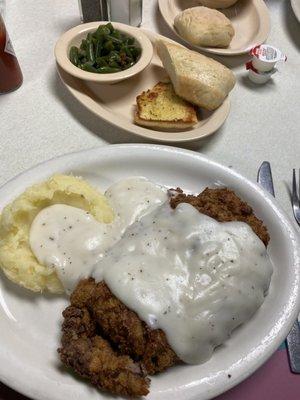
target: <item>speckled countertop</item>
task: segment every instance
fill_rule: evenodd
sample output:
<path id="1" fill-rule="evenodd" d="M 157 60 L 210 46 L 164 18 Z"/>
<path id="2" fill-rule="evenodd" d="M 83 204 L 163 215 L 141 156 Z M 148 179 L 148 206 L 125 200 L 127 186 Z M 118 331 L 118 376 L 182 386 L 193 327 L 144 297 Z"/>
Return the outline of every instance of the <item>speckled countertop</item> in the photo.
<path id="1" fill-rule="evenodd" d="M 63 32 L 79 23 L 79 14 L 77 1 L 45 0 L 25 1 L 11 0 L 7 2 L 6 23 L 24 74 L 24 84 L 18 91 L 0 97 L 0 185 L 18 173 L 40 162 L 64 153 L 109 143 L 132 142 L 137 140 L 102 121 L 83 108 L 66 90 L 57 75 L 53 53 L 53 48 L 57 39 Z M 237 170 L 249 178 L 255 180 L 258 167 L 263 160 L 269 160 L 272 164 L 276 194 L 279 201 L 291 216 L 291 210 L 287 187 L 291 182 L 291 171 L 293 167 L 300 167 L 300 114 L 299 110 L 300 98 L 300 59 L 299 55 L 300 43 L 300 25 L 293 14 L 289 0 L 267 0 L 271 16 L 271 33 L 267 43 L 273 44 L 287 54 L 288 62 L 279 66 L 279 71 L 269 83 L 263 86 L 255 86 L 248 81 L 244 67 L 245 57 L 223 58 L 223 62 L 233 67 L 237 77 L 237 84 L 231 96 L 232 104 L 231 112 L 224 126 L 208 140 L 190 145 L 193 149 Z M 143 27 L 152 29 L 162 34 L 172 37 L 172 33 L 166 27 L 159 13 L 156 0 L 146 0 L 144 8 L 144 18 Z"/>

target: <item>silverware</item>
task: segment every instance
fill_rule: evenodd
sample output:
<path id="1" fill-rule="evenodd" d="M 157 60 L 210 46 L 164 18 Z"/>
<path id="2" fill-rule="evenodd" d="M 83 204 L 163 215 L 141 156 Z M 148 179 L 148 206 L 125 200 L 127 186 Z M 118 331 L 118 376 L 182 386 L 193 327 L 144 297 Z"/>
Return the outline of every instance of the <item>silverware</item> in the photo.
<path id="1" fill-rule="evenodd" d="M 257 180 L 260 185 L 267 191 L 272 195 L 275 197 L 274 187 L 273 182 L 272 176 L 270 163 L 266 161 L 264 161 L 259 168 Z"/>
<path id="2" fill-rule="evenodd" d="M 293 373 L 300 374 L 300 330 L 298 321 L 296 320 L 294 323 L 290 332 L 286 339 L 289 357 L 290 368 Z"/>
<path id="3" fill-rule="evenodd" d="M 292 204 L 294 216 L 298 224 L 300 225 L 300 168 L 299 171 L 299 181 L 297 186 L 296 172 L 294 168 L 293 170 L 293 174 L 292 189 Z"/>
<path id="4" fill-rule="evenodd" d="M 289 334 L 286 339 L 286 342 L 288 351 L 290 367 L 291 371 L 294 373 L 300 374 L 300 329 L 298 321 L 295 321 Z M 257 181 L 263 188 L 275 197 L 275 195 L 272 176 L 270 162 L 264 161 L 260 167 L 258 171 Z M 295 214 L 294 203 L 294 198 L 296 201 L 297 209 L 299 213 L 299 219 L 300 221 L 299 200 L 300 193 L 297 194 L 296 184 L 295 169 L 293 172 L 293 208 Z"/>

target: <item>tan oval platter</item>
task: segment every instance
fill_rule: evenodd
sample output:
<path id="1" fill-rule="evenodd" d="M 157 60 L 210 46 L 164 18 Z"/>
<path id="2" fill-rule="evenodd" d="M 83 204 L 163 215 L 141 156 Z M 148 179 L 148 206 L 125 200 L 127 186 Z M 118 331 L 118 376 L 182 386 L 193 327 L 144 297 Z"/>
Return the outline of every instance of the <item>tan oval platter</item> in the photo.
<path id="1" fill-rule="evenodd" d="M 270 19 L 267 6 L 263 0 L 240 0 L 232 6 L 226 9 L 218 10 L 227 16 L 231 22 L 235 30 L 235 34 L 229 46 L 225 48 L 200 47 L 189 43 L 179 35 L 174 26 L 174 19 L 178 14 L 188 8 L 196 7 L 201 5 L 199 0 L 159 0 L 159 9 L 164 20 L 171 30 L 184 42 L 194 49 L 220 55 L 233 56 L 248 53 L 251 48 L 266 41 L 270 30 Z"/>
<path id="2" fill-rule="evenodd" d="M 152 61 L 142 72 L 135 76 L 113 85 L 105 84 L 83 80 L 71 75 L 59 66 L 58 67 L 59 74 L 64 84 L 70 92 L 80 103 L 97 116 L 111 124 L 126 132 L 149 140 L 173 143 L 195 141 L 213 134 L 224 122 L 229 114 L 230 106 L 230 101 L 228 96 L 219 108 L 212 112 L 201 109 L 198 116 L 200 121 L 193 127 L 178 131 L 156 130 L 139 126 L 134 123 L 134 116 L 136 104 L 136 97 L 142 92 L 153 87 L 160 81 L 164 81 L 168 78 L 155 49 L 155 40 L 160 39 L 176 43 L 162 36 L 149 31 L 144 31 L 153 44 L 154 50 Z M 99 23 L 95 22 L 95 28 Z"/>

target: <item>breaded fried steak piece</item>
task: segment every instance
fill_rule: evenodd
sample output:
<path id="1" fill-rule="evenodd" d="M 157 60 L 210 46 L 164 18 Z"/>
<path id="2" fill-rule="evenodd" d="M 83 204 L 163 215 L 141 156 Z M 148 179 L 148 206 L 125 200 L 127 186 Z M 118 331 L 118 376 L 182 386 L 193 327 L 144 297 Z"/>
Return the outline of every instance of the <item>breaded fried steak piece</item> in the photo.
<path id="1" fill-rule="evenodd" d="M 136 313 L 130 310 L 119 300 L 114 296 L 104 282 L 95 283 L 94 279 L 87 279 L 81 281 L 71 296 L 71 304 L 76 307 L 83 308 L 87 308 L 93 319 L 100 328 L 104 335 L 118 350 L 122 354 L 130 355 L 134 360 L 142 363 L 146 370 L 150 375 L 160 372 L 179 362 L 178 358 L 167 342 L 165 334 L 162 330 L 151 330 L 144 322 L 140 320 Z"/>
<path id="2" fill-rule="evenodd" d="M 256 217 L 251 207 L 240 199 L 233 191 L 226 188 L 214 189 L 207 188 L 197 196 L 184 194 L 180 187 L 175 190 L 179 193 L 170 199 L 170 204 L 172 208 L 176 208 L 179 203 L 188 203 L 195 207 L 200 212 L 220 222 L 239 221 L 247 223 L 267 247 L 270 238 L 267 229 L 263 224 L 263 222 Z"/>
<path id="3" fill-rule="evenodd" d="M 64 321 L 62 329 L 63 333 L 62 338 L 62 348 L 58 349 L 62 363 L 68 367 L 70 367 L 81 376 L 90 380 L 92 384 L 111 393 L 129 396 L 138 396 L 147 395 L 150 380 L 145 377 L 145 373 L 142 367 L 139 363 L 134 363 L 130 356 L 120 355 L 113 350 L 108 342 L 97 334 L 97 327 L 95 322 L 90 316 L 86 308 L 77 308 L 73 306 L 69 306 L 63 313 Z"/>
<path id="4" fill-rule="evenodd" d="M 169 345 L 164 332 L 160 329 L 152 330 L 140 319 L 136 313 L 128 308 L 112 294 L 105 282 L 96 283 L 93 278 L 81 280 L 71 296 L 71 305 L 63 312 L 64 320 L 62 328 L 62 347 L 58 350 L 62 362 L 82 376 L 88 379 L 97 387 L 117 394 L 132 396 L 147 395 L 150 380 L 144 376 L 147 373 L 151 375 L 165 370 L 173 365 L 181 362 Z M 171 207 L 175 208 L 182 202 L 189 203 L 203 213 L 221 222 L 230 221 L 243 221 L 250 225 L 259 238 L 267 245 L 269 241 L 269 236 L 266 228 L 260 220 L 255 216 L 251 207 L 244 202 L 229 189 L 205 189 L 199 196 L 185 195 L 179 187 L 170 201 Z"/>

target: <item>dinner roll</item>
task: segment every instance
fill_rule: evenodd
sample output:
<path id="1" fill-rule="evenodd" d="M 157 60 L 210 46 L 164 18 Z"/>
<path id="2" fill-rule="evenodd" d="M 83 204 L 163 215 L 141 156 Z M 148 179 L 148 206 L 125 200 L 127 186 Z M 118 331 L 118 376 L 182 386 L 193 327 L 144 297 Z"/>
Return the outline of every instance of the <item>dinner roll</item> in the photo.
<path id="1" fill-rule="evenodd" d="M 199 4 L 200 4 L 207 7 L 215 9 L 224 9 L 230 7 L 235 4 L 238 0 L 199 0 Z"/>
<path id="2" fill-rule="evenodd" d="M 227 47 L 230 43 L 234 34 L 234 29 L 229 19 L 219 11 L 200 6 L 187 9 L 177 15 L 174 21 L 175 28 L 182 37 L 190 43 L 205 47 Z"/>
<path id="3" fill-rule="evenodd" d="M 167 72 L 173 84 L 176 94 L 186 100 L 196 105 L 209 110 L 213 110 L 219 107 L 223 102 L 228 94 L 235 85 L 235 77 L 231 70 L 220 63 L 210 58 L 196 52 L 186 49 L 185 47 L 160 40 L 156 43 L 158 53 Z"/>

